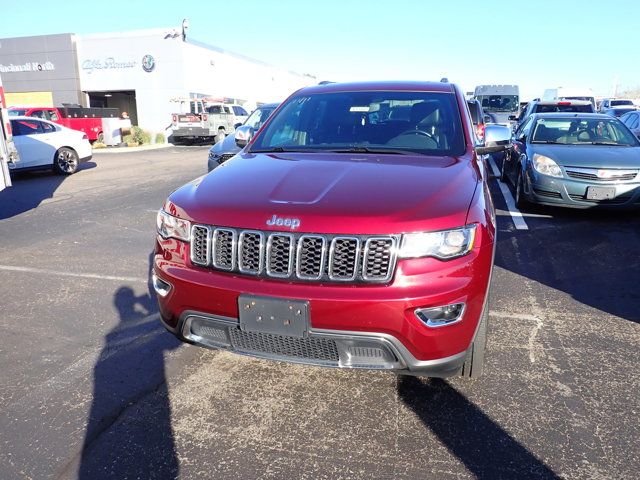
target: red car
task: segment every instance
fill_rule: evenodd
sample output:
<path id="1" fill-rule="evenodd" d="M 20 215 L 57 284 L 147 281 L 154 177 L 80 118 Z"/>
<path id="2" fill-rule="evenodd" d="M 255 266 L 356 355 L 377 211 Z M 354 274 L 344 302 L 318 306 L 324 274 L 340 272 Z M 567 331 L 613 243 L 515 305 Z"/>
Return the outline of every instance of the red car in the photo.
<path id="1" fill-rule="evenodd" d="M 9 116 L 26 116 L 44 119 L 64 126 L 73 130 L 84 132 L 87 136 L 90 142 L 98 141 L 102 142 L 104 140 L 103 127 L 103 118 L 118 118 L 119 114 L 118 110 L 113 108 L 55 107 L 12 107 L 9 111 Z"/>
<path id="2" fill-rule="evenodd" d="M 488 295 L 495 250 L 495 217 L 481 155 L 509 148 L 510 131 L 506 126 L 488 125 L 484 146 L 476 145 L 469 110 L 460 88 L 448 83 L 334 83 L 301 89 L 286 100 L 235 158 L 172 193 L 158 214 L 156 246 L 152 277 L 164 325 L 182 340 L 202 346 L 225 349 L 250 356 L 324 366 L 391 370 L 409 374 L 443 377 L 458 374 L 474 377 L 482 373 L 488 316 Z"/>

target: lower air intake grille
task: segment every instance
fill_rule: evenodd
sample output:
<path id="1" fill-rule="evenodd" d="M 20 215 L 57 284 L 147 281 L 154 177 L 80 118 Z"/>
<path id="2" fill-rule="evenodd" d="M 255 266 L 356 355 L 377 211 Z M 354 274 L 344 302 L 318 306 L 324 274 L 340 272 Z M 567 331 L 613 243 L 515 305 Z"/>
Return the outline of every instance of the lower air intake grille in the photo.
<path id="1" fill-rule="evenodd" d="M 250 352 L 254 352 L 294 358 L 339 362 L 339 355 L 335 341 L 329 339 L 307 338 L 301 338 L 269 334 L 253 332 L 245 332 L 236 328 L 230 328 L 229 333 L 232 345 L 236 349 Z"/>

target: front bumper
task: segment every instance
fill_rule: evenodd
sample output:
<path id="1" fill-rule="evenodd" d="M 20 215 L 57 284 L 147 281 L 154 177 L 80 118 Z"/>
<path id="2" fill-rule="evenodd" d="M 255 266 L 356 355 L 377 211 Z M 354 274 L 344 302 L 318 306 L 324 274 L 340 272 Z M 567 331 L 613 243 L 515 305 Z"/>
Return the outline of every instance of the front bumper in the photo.
<path id="1" fill-rule="evenodd" d="M 187 310 L 182 316 L 177 327 L 173 328 L 162 320 L 166 328 L 187 342 L 209 348 L 220 349 L 251 357 L 328 367 L 379 370 L 388 370 L 432 377 L 447 377 L 456 375 L 464 363 L 467 353 L 464 351 L 449 357 L 431 360 L 418 360 L 411 353 L 398 339 L 391 335 L 373 332 L 364 332 L 311 329 L 305 338 L 243 332 L 236 319 L 221 317 Z"/>
<path id="2" fill-rule="evenodd" d="M 587 209 L 592 208 L 625 209 L 631 209 L 640 208 L 640 182 L 597 182 L 565 178 L 556 178 L 539 174 L 529 167 L 525 175 L 525 193 L 529 200 L 536 203 L 545 205 Z M 616 191 L 615 198 L 607 200 L 595 200 L 587 199 L 587 187 L 614 187 Z"/>
<path id="3" fill-rule="evenodd" d="M 161 316 L 166 328 L 184 341 L 212 348 L 220 348 L 251 356 L 333 367 L 383 369 L 423 375 L 443 377 L 455 374 L 464 362 L 465 356 L 473 340 L 485 303 L 493 260 L 493 242 L 482 242 L 467 256 L 446 262 L 431 258 L 409 259 L 398 261 L 393 282 L 387 285 L 373 284 L 356 285 L 323 283 L 300 283 L 259 278 L 197 267 L 184 260 L 189 258 L 189 247 L 182 242 L 158 238 L 153 272 L 160 280 L 172 285 L 167 295 L 158 297 Z M 242 330 L 239 318 L 239 296 L 247 293 L 276 299 L 301 300 L 309 303 L 309 329 L 302 340 L 282 335 L 263 334 L 255 337 Z M 414 313 L 417 308 L 429 308 L 458 302 L 466 304 L 460 321 L 438 328 L 427 327 Z M 328 342 L 331 346 L 333 356 L 298 355 L 293 353 L 318 348 Z"/>

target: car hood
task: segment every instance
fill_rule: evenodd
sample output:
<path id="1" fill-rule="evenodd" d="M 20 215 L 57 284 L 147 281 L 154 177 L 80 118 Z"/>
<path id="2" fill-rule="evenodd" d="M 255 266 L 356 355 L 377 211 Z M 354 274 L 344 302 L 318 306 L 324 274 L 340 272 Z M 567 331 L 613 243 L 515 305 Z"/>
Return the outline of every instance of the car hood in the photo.
<path id="1" fill-rule="evenodd" d="M 532 152 L 547 156 L 563 166 L 568 166 L 590 168 L 609 168 L 632 169 L 640 169 L 640 147 L 585 145 L 532 145 Z"/>
<path id="2" fill-rule="evenodd" d="M 230 134 L 225 137 L 222 141 L 218 142 L 211 147 L 209 151 L 218 155 L 227 154 L 233 154 L 237 153 L 241 150 L 236 144 L 234 135 Z"/>
<path id="3" fill-rule="evenodd" d="M 196 222 L 223 226 L 275 230 L 284 228 L 265 224 L 275 216 L 285 219 L 298 219 L 301 223 L 297 231 L 323 233 L 386 234 L 457 227 L 465 224 L 468 209 L 479 180 L 478 172 L 470 157 L 428 157 L 424 156 L 335 154 L 324 153 L 248 154 L 239 155 L 215 170 L 175 191 L 164 206 L 168 212 Z"/>

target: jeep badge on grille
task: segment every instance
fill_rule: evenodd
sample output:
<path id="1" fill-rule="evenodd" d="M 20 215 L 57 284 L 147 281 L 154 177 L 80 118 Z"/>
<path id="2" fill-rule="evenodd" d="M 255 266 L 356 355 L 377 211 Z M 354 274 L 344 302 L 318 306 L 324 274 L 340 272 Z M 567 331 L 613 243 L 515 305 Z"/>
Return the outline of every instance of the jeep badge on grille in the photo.
<path id="1" fill-rule="evenodd" d="M 297 229 L 301 223 L 298 218 L 287 218 L 279 217 L 274 214 L 271 218 L 266 221 L 266 225 L 271 226 L 281 226 L 289 228 L 293 230 Z"/>

